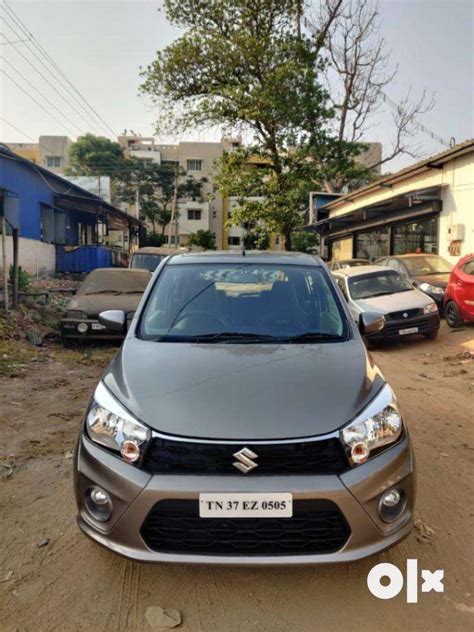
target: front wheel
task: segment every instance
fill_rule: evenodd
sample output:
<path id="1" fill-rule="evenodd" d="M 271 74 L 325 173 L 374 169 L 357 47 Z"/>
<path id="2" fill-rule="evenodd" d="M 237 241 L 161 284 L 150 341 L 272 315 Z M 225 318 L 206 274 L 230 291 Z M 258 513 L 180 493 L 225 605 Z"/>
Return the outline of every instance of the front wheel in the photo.
<path id="1" fill-rule="evenodd" d="M 459 308 L 457 304 L 453 301 L 449 301 L 446 305 L 445 310 L 445 317 L 448 324 L 452 328 L 457 328 L 461 327 L 463 322 Z"/>

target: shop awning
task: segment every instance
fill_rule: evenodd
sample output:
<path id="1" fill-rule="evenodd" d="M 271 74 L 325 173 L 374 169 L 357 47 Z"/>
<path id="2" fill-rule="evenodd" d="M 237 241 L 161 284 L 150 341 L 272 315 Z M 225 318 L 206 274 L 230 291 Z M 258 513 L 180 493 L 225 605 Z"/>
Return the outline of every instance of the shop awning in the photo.
<path id="1" fill-rule="evenodd" d="M 393 197 L 376 204 L 370 205 L 336 216 L 326 218 L 307 226 L 305 230 L 317 232 L 329 237 L 340 237 L 361 229 L 374 228 L 378 226 L 441 212 L 441 187 L 431 187 L 433 188 L 412 191 Z"/>

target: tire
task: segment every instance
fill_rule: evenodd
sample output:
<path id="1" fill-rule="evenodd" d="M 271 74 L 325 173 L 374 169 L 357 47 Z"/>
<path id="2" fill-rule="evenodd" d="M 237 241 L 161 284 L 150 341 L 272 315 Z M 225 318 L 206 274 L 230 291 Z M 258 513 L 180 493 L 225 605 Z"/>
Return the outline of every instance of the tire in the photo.
<path id="1" fill-rule="evenodd" d="M 424 338 L 427 340 L 435 340 L 438 334 L 439 329 L 435 329 L 433 330 L 427 334 L 424 334 Z"/>
<path id="2" fill-rule="evenodd" d="M 445 307 L 445 315 L 446 321 L 451 328 L 458 328 L 462 326 L 463 322 L 459 308 L 454 301 L 449 301 Z"/>

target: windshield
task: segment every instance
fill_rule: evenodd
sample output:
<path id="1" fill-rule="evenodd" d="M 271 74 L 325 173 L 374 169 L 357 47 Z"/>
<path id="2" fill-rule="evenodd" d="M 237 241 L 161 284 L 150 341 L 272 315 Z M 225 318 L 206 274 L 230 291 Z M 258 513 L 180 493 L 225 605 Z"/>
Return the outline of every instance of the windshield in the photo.
<path id="1" fill-rule="evenodd" d="M 114 269 L 97 269 L 87 276 L 77 292 L 78 295 L 87 295 L 99 293 L 121 294 L 138 293 L 143 293 L 147 285 L 150 278 L 150 273 L 144 270 Z"/>
<path id="2" fill-rule="evenodd" d="M 428 255 L 426 256 L 420 256 L 403 258 L 403 261 L 411 275 L 416 276 L 420 276 L 424 275 L 450 273 L 453 267 L 450 263 L 441 257 L 436 255 Z"/>
<path id="3" fill-rule="evenodd" d="M 166 255 L 142 254 L 134 254 L 132 258 L 131 267 L 133 269 L 144 269 L 153 272 L 164 257 Z"/>
<path id="4" fill-rule="evenodd" d="M 314 267 L 279 265 L 245 264 L 217 264 L 181 264 L 167 266 L 160 275 L 151 293 L 140 322 L 140 334 L 142 338 L 166 342 L 194 341 L 257 342 L 329 341 L 345 339 L 347 332 L 346 318 L 333 288 L 320 268 Z"/>
<path id="5" fill-rule="evenodd" d="M 372 273 L 351 278 L 349 278 L 349 290 L 352 298 L 355 300 L 368 298 L 376 296 L 386 295 L 404 291 L 413 290 L 413 287 L 408 280 L 395 271 L 380 271 L 382 272 Z"/>
<path id="6" fill-rule="evenodd" d="M 370 263 L 368 260 L 356 259 L 352 260 L 342 261 L 340 263 L 341 268 L 345 268 L 363 266 L 370 265 Z"/>

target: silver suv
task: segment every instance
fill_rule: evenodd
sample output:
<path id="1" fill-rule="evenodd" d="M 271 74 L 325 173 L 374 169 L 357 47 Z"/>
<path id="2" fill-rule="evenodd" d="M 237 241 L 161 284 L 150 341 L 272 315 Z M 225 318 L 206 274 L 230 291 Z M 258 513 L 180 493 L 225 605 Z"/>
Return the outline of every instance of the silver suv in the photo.
<path id="1" fill-rule="evenodd" d="M 127 557 L 142 561 L 256 565 L 345 562 L 380 552 L 408 535 L 412 527 L 414 496 L 413 458 L 409 436 L 393 391 L 368 353 L 342 296 L 323 262 L 307 254 L 247 253 L 188 253 L 167 258 L 156 270 L 121 347 L 96 388 L 81 429 L 75 459 L 75 489 L 81 529 L 99 543 Z M 123 333 L 126 327 L 125 313 L 114 311 L 100 314 L 102 324 Z M 362 334 L 376 333 L 383 324 L 383 318 L 366 312 L 359 321 Z"/>

